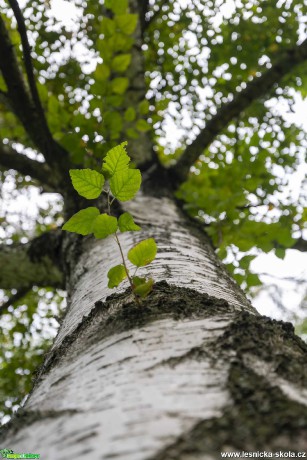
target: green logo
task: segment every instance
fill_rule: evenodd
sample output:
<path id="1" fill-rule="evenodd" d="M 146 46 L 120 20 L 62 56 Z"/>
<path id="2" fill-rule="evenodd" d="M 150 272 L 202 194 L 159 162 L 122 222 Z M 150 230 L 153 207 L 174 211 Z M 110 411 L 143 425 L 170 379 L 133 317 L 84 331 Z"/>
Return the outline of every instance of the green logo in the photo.
<path id="1" fill-rule="evenodd" d="M 14 451 L 10 449 L 1 449 L 0 452 L 0 456 L 5 459 L 17 459 L 23 458 L 27 459 L 40 458 L 40 454 L 24 453 L 14 453 Z"/>

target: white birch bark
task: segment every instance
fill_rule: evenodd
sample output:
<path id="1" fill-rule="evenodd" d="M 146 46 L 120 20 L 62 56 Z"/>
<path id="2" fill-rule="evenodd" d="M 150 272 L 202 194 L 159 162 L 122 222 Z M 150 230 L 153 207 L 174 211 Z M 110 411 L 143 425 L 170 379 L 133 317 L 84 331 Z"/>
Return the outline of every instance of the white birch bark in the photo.
<path id="1" fill-rule="evenodd" d="M 10 428 L 0 444 L 17 452 L 38 452 L 44 460 L 82 459 L 88 456 L 93 459 L 141 460 L 174 458 L 184 460 L 220 458 L 220 452 L 204 447 L 202 451 L 172 454 L 167 448 L 183 440 L 201 424 L 220 422 L 235 403 L 229 387 L 230 372 L 239 355 L 235 348 L 226 344 L 223 350 L 219 349 L 219 343 L 225 341 L 229 328 L 242 310 L 257 318 L 257 314 L 218 261 L 206 239 L 199 229 L 192 227 L 169 199 L 144 196 L 140 194 L 127 208 L 142 227 L 142 232 L 120 235 L 125 251 L 142 238 L 155 237 L 159 248 L 157 260 L 143 272 L 153 274 L 156 281 L 166 281 L 170 286 L 168 291 L 158 287 L 142 307 L 135 307 L 130 293 L 108 299 L 112 292 L 107 287 L 107 270 L 120 262 L 118 250 L 111 240 L 94 241 L 90 238 L 84 240 L 82 254 L 69 282 L 69 307 L 60 331 L 32 393 L 26 403 L 23 424 Z M 306 406 L 306 392 L 298 385 L 293 385 L 275 375 L 273 367 L 266 368 L 254 353 L 247 351 L 241 364 L 264 380 L 270 389 L 274 384 L 290 400 Z M 142 312 L 149 304 L 160 311 L 142 318 Z M 216 312 L 210 301 L 218 298 Z M 127 284 L 117 291 L 124 294 Z M 181 301 L 184 308 L 184 315 L 180 315 Z M 203 297 L 203 309 L 198 303 Z"/>

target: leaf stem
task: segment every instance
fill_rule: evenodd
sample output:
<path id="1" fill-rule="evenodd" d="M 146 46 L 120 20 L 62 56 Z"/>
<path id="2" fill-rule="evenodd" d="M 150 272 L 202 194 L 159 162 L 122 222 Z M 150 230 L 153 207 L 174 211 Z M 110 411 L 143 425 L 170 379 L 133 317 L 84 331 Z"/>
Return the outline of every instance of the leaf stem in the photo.
<path id="1" fill-rule="evenodd" d="M 119 248 L 122 259 L 123 265 L 125 269 L 128 280 L 133 294 L 136 301 L 139 306 L 141 305 L 140 300 L 134 292 L 132 279 L 131 279 L 128 268 L 127 267 L 126 262 L 122 249 L 118 236 L 118 235 L 116 231 L 114 235 L 115 239 L 115 240 Z M 110 203 L 110 192 L 109 189 L 107 193 L 108 207 L 108 212 L 110 216 L 111 214 L 111 206 L 114 200 L 114 198 Z"/>

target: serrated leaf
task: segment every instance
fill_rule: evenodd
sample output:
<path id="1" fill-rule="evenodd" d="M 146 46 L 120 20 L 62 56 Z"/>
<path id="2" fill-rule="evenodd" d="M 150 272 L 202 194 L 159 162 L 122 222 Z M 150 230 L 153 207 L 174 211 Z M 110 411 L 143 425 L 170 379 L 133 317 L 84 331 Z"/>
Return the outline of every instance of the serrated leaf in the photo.
<path id="1" fill-rule="evenodd" d="M 99 210 L 95 207 L 89 207 L 78 212 L 71 217 L 64 225 L 62 229 L 67 231 L 77 233 L 83 235 L 87 235 L 93 232 L 93 228 L 95 221 L 99 215 Z"/>
<path id="2" fill-rule="evenodd" d="M 136 266 L 139 267 L 145 266 L 151 263 L 155 259 L 157 252 L 157 246 L 155 241 L 152 237 L 148 239 L 144 240 L 139 243 L 128 251 L 128 258 L 131 263 Z"/>
<path id="3" fill-rule="evenodd" d="M 133 290 L 133 292 L 142 298 L 146 298 L 153 288 L 154 282 L 152 278 L 149 279 L 143 283 L 139 283 Z M 134 279 L 133 277 L 133 284 L 135 284 Z"/>
<path id="4" fill-rule="evenodd" d="M 116 232 L 118 227 L 116 218 L 107 214 L 100 214 L 96 219 L 94 223 L 93 232 L 94 230 L 94 236 L 99 239 L 102 239 Z"/>
<path id="5" fill-rule="evenodd" d="M 118 226 L 121 232 L 134 231 L 139 231 L 141 228 L 134 222 L 133 217 L 130 213 L 126 212 L 119 217 L 118 222 Z"/>
<path id="6" fill-rule="evenodd" d="M 130 161 L 130 159 L 126 152 L 125 147 L 127 144 L 127 142 L 124 142 L 119 145 L 109 150 L 104 160 L 102 170 L 106 173 L 111 177 L 116 173 L 128 169 L 128 165 Z"/>
<path id="7" fill-rule="evenodd" d="M 102 191 L 105 180 L 103 175 L 94 170 L 88 169 L 74 169 L 69 171 L 72 182 L 74 188 L 78 193 L 80 195 L 88 199 L 93 199 L 98 198 Z"/>
<path id="8" fill-rule="evenodd" d="M 126 270 L 124 266 L 125 265 L 120 264 L 110 269 L 107 275 L 109 279 L 108 286 L 110 289 L 117 287 L 127 276 Z"/>
<path id="9" fill-rule="evenodd" d="M 141 172 L 137 169 L 128 169 L 126 170 L 118 171 L 111 177 L 110 182 L 110 188 L 113 195 L 116 198 L 120 201 L 127 201 L 132 199 L 136 194 L 140 188 L 141 182 Z"/>
<path id="10" fill-rule="evenodd" d="M 116 72 L 125 72 L 129 66 L 131 61 L 131 54 L 120 54 L 122 55 L 115 56 L 113 60 L 111 65 L 112 69 Z"/>

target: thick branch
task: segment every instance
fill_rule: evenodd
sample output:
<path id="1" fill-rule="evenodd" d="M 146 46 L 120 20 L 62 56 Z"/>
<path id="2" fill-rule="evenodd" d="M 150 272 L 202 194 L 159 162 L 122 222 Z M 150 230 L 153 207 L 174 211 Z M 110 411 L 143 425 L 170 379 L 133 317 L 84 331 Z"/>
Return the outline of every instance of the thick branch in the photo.
<path id="1" fill-rule="evenodd" d="M 0 167 L 4 167 L 6 169 L 13 169 L 23 175 L 28 175 L 37 180 L 43 185 L 45 185 L 52 190 L 56 192 L 58 191 L 57 184 L 55 177 L 51 170 L 46 163 L 42 163 L 31 159 L 24 155 L 19 153 L 10 146 L 0 145 Z"/>
<path id="2" fill-rule="evenodd" d="M 47 232 L 25 244 L 4 245 L 0 246 L 0 288 L 5 289 L 15 289 L 19 290 L 26 289 L 34 285 L 45 286 L 63 287 L 63 274 L 60 265 L 59 253 L 61 242 L 61 230 Z"/>
<path id="3" fill-rule="evenodd" d="M 47 162 L 54 167 L 60 170 L 65 166 L 67 170 L 68 155 L 67 151 L 63 148 L 53 139 L 47 124 L 43 111 L 38 110 L 37 106 L 27 86 L 20 68 L 15 50 L 3 19 L 0 15 L 0 69 L 7 87 L 7 91 L 4 96 L 8 99 L 13 111 L 22 123 L 27 133 L 38 149 L 44 156 Z"/>
<path id="4" fill-rule="evenodd" d="M 273 64 L 271 68 L 265 72 L 259 77 L 248 83 L 245 89 L 235 95 L 233 100 L 221 106 L 217 113 L 206 125 L 206 126 L 199 134 L 191 144 L 187 146 L 183 154 L 175 166 L 173 166 L 170 170 L 174 177 L 174 181 L 178 185 L 186 180 L 190 168 L 200 155 L 212 142 L 219 133 L 236 117 L 249 106 L 255 100 L 263 96 L 272 89 L 275 83 L 277 83 L 297 65 L 307 59 L 307 39 L 301 45 L 297 45 L 283 54 L 277 62 Z"/>

